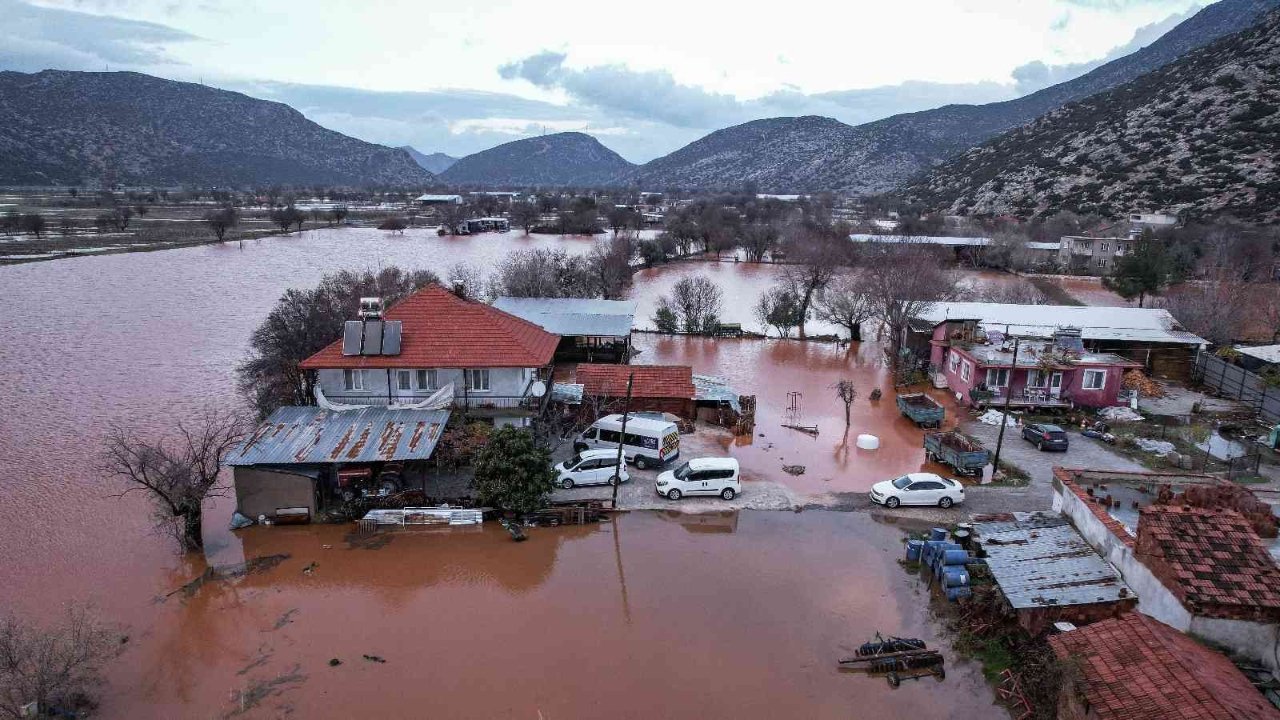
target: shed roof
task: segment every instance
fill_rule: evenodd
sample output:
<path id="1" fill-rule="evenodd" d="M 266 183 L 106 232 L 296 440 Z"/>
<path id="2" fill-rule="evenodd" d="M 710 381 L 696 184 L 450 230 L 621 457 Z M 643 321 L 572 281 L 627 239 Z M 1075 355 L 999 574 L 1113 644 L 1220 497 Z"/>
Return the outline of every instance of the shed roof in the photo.
<path id="1" fill-rule="evenodd" d="M 1192 612 L 1203 615 L 1238 618 L 1242 611 L 1280 620 L 1280 569 L 1246 518 L 1237 511 L 1226 509 L 1207 509 L 1168 505 L 1150 505 L 1139 512 L 1136 554 L 1139 559 L 1153 558 L 1167 567 L 1175 577 L 1162 579 Z"/>
<path id="2" fill-rule="evenodd" d="M 694 399 L 696 393 L 691 366 L 622 365 L 606 364 L 578 364 L 575 373 L 577 382 L 583 384 L 586 396 L 625 397 L 629 375 L 634 374 L 632 396 L 636 398 L 669 398 Z"/>
<path id="3" fill-rule="evenodd" d="M 1280 364 L 1280 344 L 1275 345 L 1257 346 L 1236 346 L 1236 350 L 1242 354 L 1266 363 Z"/>
<path id="4" fill-rule="evenodd" d="M 1003 329 L 1007 324 L 1010 334 L 1051 338 L 1057 329 L 1068 326 L 1080 328 L 1082 339 L 1089 340 L 1131 341 L 1202 345 L 1208 342 L 1184 329 L 1167 310 L 1154 308 L 1036 305 L 972 302 L 938 302 L 917 316 L 935 326 L 948 320 L 980 320 L 989 329 Z"/>
<path id="5" fill-rule="evenodd" d="M 488 368 L 503 367 L 526 368 L 542 367 L 550 362 L 560 338 L 530 322 L 483 303 L 461 298 L 441 286 L 432 284 L 426 286 L 398 303 L 384 313 L 384 319 L 402 321 L 402 342 L 400 355 L 394 356 L 347 356 L 342 354 L 342 343 L 340 339 L 300 363 L 303 369 L 360 368 Z"/>
<path id="6" fill-rule="evenodd" d="M 431 456 L 449 419 L 449 412 L 441 410 L 413 410 L 376 407 L 340 412 L 307 406 L 286 406 L 278 409 L 242 443 L 227 456 L 226 463 L 232 466 L 343 463 L 382 461 L 423 460 Z"/>
<path id="7" fill-rule="evenodd" d="M 975 537 L 987 555 L 987 564 L 1002 592 L 1015 609 L 1116 602 L 1134 596 L 1115 568 L 1099 556 L 1064 516 L 1044 512 L 1013 513 L 1014 520 L 979 522 L 974 524 Z"/>
<path id="8" fill-rule="evenodd" d="M 637 309 L 637 303 L 629 301 L 569 298 L 521 298 L 504 296 L 495 300 L 493 306 L 503 311 L 536 324 L 549 332 L 564 336 L 594 336 L 625 337 L 630 335 Z"/>
<path id="9" fill-rule="evenodd" d="M 1175 629 L 1136 611 L 1048 638 L 1057 657 L 1078 663 L 1080 679 L 1076 686 L 1094 715 L 1101 720 L 1262 720 L 1280 718 L 1280 713 L 1225 656 L 1204 646 Z"/>

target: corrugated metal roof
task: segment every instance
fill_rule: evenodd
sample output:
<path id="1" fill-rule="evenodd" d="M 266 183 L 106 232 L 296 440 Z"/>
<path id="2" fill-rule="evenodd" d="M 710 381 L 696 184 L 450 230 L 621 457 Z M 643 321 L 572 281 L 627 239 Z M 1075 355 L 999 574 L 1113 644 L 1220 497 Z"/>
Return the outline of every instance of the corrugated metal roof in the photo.
<path id="1" fill-rule="evenodd" d="M 247 439 L 226 458 L 227 465 L 346 463 L 429 459 L 449 419 L 449 411 L 392 409 L 377 407 L 338 412 L 312 407 L 287 406 L 278 409 Z"/>
<path id="2" fill-rule="evenodd" d="M 500 297 L 492 303 L 495 308 L 541 326 L 548 332 L 564 336 L 601 336 L 624 337 L 630 334 L 637 309 L 636 302 L 590 299 L 566 298 L 532 298 Z"/>
<path id="3" fill-rule="evenodd" d="M 1002 592 L 1015 609 L 1112 602 L 1135 596 L 1114 567 L 1097 554 L 1065 517 L 1053 513 L 1037 512 L 1033 513 L 1013 513 L 1013 521 L 978 522 L 974 524 L 975 538 L 987 555 L 986 563 Z"/>
<path id="4" fill-rule="evenodd" d="M 1051 338 L 1058 328 L 1066 326 L 1081 328 L 1081 337 L 1086 340 L 1142 341 L 1202 345 L 1208 342 L 1185 330 L 1167 310 L 1150 308 L 1042 305 L 1030 305 L 972 302 L 936 302 L 917 317 L 935 325 L 948 320 L 981 320 L 987 330 L 1003 330 L 1007 324 L 1010 334 Z"/>
<path id="5" fill-rule="evenodd" d="M 1256 359 L 1266 363 L 1271 363 L 1280 364 L 1280 344 L 1275 345 L 1259 346 L 1236 346 L 1236 350 L 1242 354 Z"/>
<path id="6" fill-rule="evenodd" d="M 707 375 L 693 374 L 693 381 L 695 388 L 695 400 L 723 402 L 728 403 L 735 412 L 741 412 L 738 393 L 731 387 L 725 379 Z"/>

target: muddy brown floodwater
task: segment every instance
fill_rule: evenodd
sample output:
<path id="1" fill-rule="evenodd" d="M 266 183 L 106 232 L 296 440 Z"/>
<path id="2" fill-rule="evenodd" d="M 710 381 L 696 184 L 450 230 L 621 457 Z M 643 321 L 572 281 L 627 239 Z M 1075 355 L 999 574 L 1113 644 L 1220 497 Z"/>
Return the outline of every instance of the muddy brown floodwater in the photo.
<path id="1" fill-rule="evenodd" d="M 109 669 L 99 717 L 543 717 L 871 717 L 986 718 L 1002 714 L 976 668 L 956 660 L 929 615 L 925 591 L 897 566 L 903 532 L 868 515 L 820 512 L 690 516 L 635 512 L 607 525 L 533 531 L 531 541 L 516 546 L 494 526 L 472 532 L 397 535 L 388 544 L 348 543 L 347 527 L 254 528 L 234 534 L 225 529 L 232 502 L 212 501 L 206 516 L 207 559 L 226 579 L 206 583 L 190 595 L 168 594 L 205 572 L 206 560 L 177 557 L 168 542 L 148 532 L 148 507 L 95 470 L 102 434 L 113 421 L 160 433 L 209 402 L 235 402 L 233 366 L 243 357 L 250 333 L 286 288 L 313 285 L 325 271 L 396 264 L 445 271 L 459 259 L 489 267 L 516 246 L 589 249 L 591 240 L 489 235 L 454 239 L 412 232 L 400 237 L 364 230 L 324 230 L 295 237 L 140 254 L 91 257 L 0 268 L 0 365 L 6 376 L 0 445 L 0 610 L 48 621 L 68 602 L 89 602 L 131 636 L 123 655 Z M 851 373 L 865 396 L 881 375 L 870 347 L 848 354 L 831 346 L 767 341 L 724 342 L 646 338 L 644 361 L 688 360 L 700 371 L 727 376 L 761 395 L 763 437 L 730 449 L 764 468 L 793 456 L 811 469 L 793 481 L 800 487 L 860 489 L 891 467 L 917 465 L 909 426 L 895 424 L 879 455 L 836 454 L 831 379 Z M 837 673 L 833 662 L 878 630 L 924 636 L 948 652 L 948 679 L 910 683 L 893 692 L 882 680 Z M 818 439 L 789 438 L 774 425 L 790 389 L 804 392 L 804 414 L 824 428 Z M 877 407 L 859 398 L 854 426 L 894 412 L 889 392 Z M 238 576 L 232 569 L 249 558 L 288 554 L 274 567 Z"/>

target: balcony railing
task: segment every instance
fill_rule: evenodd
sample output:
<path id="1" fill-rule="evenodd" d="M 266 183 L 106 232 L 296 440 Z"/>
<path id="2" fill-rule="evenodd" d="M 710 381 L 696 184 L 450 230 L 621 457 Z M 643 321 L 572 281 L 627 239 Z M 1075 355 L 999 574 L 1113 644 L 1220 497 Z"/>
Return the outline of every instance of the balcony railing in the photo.
<path id="1" fill-rule="evenodd" d="M 527 395 L 521 396 L 498 395 L 476 391 L 466 396 L 454 396 L 451 406 L 456 409 L 486 410 L 530 409 L 535 398 Z M 392 395 L 389 399 L 386 395 L 368 394 L 352 394 L 350 395 L 326 395 L 326 399 L 335 403 L 355 405 L 386 406 L 392 404 L 411 404 L 425 400 L 427 396 L 400 396 Z"/>

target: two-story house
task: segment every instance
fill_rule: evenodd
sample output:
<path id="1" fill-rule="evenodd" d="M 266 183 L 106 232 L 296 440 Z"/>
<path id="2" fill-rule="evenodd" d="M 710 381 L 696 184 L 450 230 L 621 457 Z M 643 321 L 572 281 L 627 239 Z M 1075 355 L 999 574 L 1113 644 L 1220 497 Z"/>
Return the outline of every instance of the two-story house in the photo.
<path id="1" fill-rule="evenodd" d="M 1099 276 L 1109 275 L 1113 270 L 1117 259 L 1132 252 L 1135 240 L 1130 237 L 1063 236 L 1060 240 L 1058 259 L 1059 266 L 1069 272 Z"/>
<path id="2" fill-rule="evenodd" d="M 560 338 L 538 326 L 481 302 L 465 299 L 438 285 L 428 285 L 382 313 L 376 306 L 363 310 L 360 319 L 347 321 L 343 337 L 300 363 L 301 369 L 316 372 L 316 384 L 327 402 L 344 405 L 387 406 L 413 406 L 451 387 L 451 407 L 479 417 L 491 418 L 496 425 L 526 425 L 550 379 L 552 360 Z"/>

